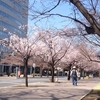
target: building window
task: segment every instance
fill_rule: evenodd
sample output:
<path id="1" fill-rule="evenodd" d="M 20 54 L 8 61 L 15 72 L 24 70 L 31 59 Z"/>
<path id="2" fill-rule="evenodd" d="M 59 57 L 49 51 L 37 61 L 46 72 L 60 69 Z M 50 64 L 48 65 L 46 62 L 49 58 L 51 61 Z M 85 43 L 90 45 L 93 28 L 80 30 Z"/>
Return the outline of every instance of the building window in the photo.
<path id="1" fill-rule="evenodd" d="M 1 1 L 0 0 L 0 5 L 4 6 L 5 7 L 11 11 L 16 14 L 21 18 L 25 18 L 20 14 L 18 13 L 20 12 L 18 12 L 12 8 L 8 5 Z"/>
<path id="2" fill-rule="evenodd" d="M 15 0 L 9 0 L 14 3 L 16 7 L 20 9 L 21 11 L 25 11 L 25 9 L 20 6 Z"/>
<path id="3" fill-rule="evenodd" d="M 13 21 L 20 26 L 22 26 L 22 24 L 17 20 L 11 16 L 1 11 L 0 10 L 0 15 L 1 15 L 11 20 L 12 21 Z"/>
<path id="4" fill-rule="evenodd" d="M 0 30 L 0 35 L 5 36 L 3 37 L 8 38 L 10 35 L 8 33 L 1 31 Z"/>
<path id="5" fill-rule="evenodd" d="M 20 35 L 24 33 L 18 29 L 14 27 L 9 24 L 2 21 L 1 20 L 0 24 L 5 27 L 5 28 L 10 29 L 15 32 L 19 33 Z"/>

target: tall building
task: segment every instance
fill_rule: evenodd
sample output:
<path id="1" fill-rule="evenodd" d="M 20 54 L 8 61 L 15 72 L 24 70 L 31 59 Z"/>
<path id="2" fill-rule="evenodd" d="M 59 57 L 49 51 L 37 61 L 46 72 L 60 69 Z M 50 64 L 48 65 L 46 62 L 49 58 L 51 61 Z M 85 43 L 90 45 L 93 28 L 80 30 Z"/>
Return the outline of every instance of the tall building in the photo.
<path id="1" fill-rule="evenodd" d="M 25 29 L 24 25 L 25 27 L 28 23 L 28 0 L 0 0 L 0 39 L 7 38 L 9 38 L 10 35 L 8 34 L 11 33 L 18 35 L 20 37 L 24 37 L 26 36 L 27 28 L 27 26 Z M 9 66 L 8 68 L 7 66 L 3 64 L 1 65 L 0 66 L 0 73 L 5 73 L 3 72 L 7 73 L 9 70 L 9 72 L 13 72 L 13 71 L 12 67 Z M 2 47 L 4 46 L 0 45 L 0 61 L 3 57 L 3 54 L 6 53 L 6 49 Z"/>
<path id="2" fill-rule="evenodd" d="M 23 27 L 23 26 L 27 25 L 28 21 L 28 8 L 27 10 L 28 6 L 28 0 L 0 0 L 0 39 L 7 37 L 9 37 L 9 34 L 7 33 L 11 33 L 16 34 L 21 37 L 25 37 L 25 33 L 26 31 L 24 28 L 24 31 L 21 27 L 25 28 Z"/>

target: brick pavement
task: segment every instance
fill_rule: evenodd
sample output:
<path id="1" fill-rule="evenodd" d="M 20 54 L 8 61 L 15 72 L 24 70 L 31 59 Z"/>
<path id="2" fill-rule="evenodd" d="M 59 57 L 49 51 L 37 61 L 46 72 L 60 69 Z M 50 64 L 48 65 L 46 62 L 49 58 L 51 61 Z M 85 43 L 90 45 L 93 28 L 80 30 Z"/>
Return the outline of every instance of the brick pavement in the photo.
<path id="1" fill-rule="evenodd" d="M 99 78 L 96 78 L 92 79 L 87 79 L 87 80 L 85 79 L 81 80 L 78 82 L 78 86 L 72 86 L 72 85 L 71 81 L 66 81 L 68 80 L 63 81 L 59 80 L 59 83 L 42 82 L 35 83 L 29 84 L 29 87 L 24 87 L 24 85 L 21 85 L 13 87 L 4 88 L 0 88 L 0 100 L 81 100 L 81 98 L 97 85 L 100 81 L 100 79 Z"/>

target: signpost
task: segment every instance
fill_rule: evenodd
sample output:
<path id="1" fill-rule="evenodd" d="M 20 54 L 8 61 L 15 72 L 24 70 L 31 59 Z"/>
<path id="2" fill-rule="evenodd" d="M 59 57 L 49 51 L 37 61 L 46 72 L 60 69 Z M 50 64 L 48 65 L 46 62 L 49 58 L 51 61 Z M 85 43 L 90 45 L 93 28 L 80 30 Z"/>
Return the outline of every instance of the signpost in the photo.
<path id="1" fill-rule="evenodd" d="M 33 77 L 35 77 L 35 69 L 36 65 L 37 64 L 33 63 L 34 73 L 33 72 Z"/>

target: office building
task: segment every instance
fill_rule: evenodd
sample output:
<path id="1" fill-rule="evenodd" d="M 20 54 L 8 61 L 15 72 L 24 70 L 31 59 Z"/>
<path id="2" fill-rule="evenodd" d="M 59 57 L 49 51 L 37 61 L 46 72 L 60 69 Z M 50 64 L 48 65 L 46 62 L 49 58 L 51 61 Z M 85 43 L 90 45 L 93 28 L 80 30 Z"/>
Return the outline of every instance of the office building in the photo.
<path id="1" fill-rule="evenodd" d="M 10 33 L 18 35 L 20 37 L 25 37 L 26 35 L 27 29 L 28 28 L 24 26 L 27 26 L 28 22 L 28 0 L 0 0 L 0 39 L 9 38 L 10 35 L 8 34 L 12 34 Z M 9 66 L 9 67 L 2 64 L 1 66 L 0 64 L 0 73 L 7 72 L 9 69 L 9 72 L 12 72 L 12 67 Z M 3 52 L 4 54 L 6 49 L 3 49 L 3 48 L 0 44 L 0 61 L 3 57 Z"/>
<path id="2" fill-rule="evenodd" d="M 26 29 L 22 29 L 21 27 L 25 28 L 23 26 L 27 25 L 28 21 L 28 8 L 27 10 L 28 4 L 28 0 L 0 0 L 0 39 L 7 37 L 9 37 L 9 33 L 17 34 L 17 35 L 21 37 L 25 37 L 26 32 L 25 34 L 26 31 L 27 33 Z"/>

